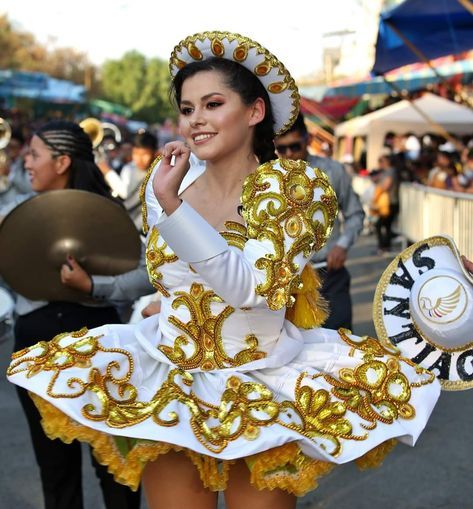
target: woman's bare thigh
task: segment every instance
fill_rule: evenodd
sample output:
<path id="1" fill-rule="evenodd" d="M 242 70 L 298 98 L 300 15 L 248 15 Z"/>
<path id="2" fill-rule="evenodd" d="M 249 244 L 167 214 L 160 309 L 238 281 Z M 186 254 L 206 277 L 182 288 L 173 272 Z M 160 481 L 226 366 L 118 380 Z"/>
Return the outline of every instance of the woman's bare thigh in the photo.
<path id="1" fill-rule="evenodd" d="M 244 460 L 239 460 L 230 467 L 228 485 L 225 494 L 226 509 L 295 509 L 297 500 L 295 496 L 279 489 L 269 490 L 259 490 L 250 484 L 250 472 Z"/>
<path id="2" fill-rule="evenodd" d="M 149 509 L 215 509 L 217 504 L 217 493 L 204 488 L 198 472 L 196 468 L 184 453 L 172 451 L 159 457 L 156 461 L 148 463 L 144 470 L 142 480 Z"/>

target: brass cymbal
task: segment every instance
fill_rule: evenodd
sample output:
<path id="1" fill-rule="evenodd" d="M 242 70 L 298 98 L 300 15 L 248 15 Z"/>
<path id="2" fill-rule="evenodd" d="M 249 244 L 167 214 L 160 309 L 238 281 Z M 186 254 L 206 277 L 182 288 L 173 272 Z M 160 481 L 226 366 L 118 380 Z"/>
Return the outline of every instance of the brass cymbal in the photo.
<path id="1" fill-rule="evenodd" d="M 83 302 L 91 299 L 79 292 L 62 285 L 60 278 L 60 270 L 68 255 L 73 256 L 89 274 L 106 275 L 117 275 L 133 269 L 138 265 L 141 251 L 141 244 L 138 231 L 124 208 L 111 200 L 97 194 L 85 191 L 68 189 L 42 193 L 24 202 L 11 211 L 0 225 L 0 275 L 14 291 L 32 300 Z"/>

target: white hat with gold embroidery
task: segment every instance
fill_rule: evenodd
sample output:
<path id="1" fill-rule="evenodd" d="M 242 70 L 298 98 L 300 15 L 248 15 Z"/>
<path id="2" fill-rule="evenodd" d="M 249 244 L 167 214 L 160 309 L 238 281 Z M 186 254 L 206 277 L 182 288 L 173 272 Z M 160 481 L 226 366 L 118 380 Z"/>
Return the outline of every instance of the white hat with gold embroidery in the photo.
<path id="1" fill-rule="evenodd" d="M 258 43 L 246 37 L 233 33 L 221 31 L 210 31 L 195 34 L 186 38 L 175 47 L 171 55 L 169 65 L 171 75 L 173 79 L 180 69 L 192 62 L 203 61 L 210 58 L 216 57 L 228 59 L 240 64 L 249 70 L 261 81 L 268 93 L 272 107 L 275 123 L 274 128 L 276 136 L 281 134 L 291 126 L 297 117 L 299 110 L 300 96 L 294 80 L 283 64 L 272 54 Z"/>
<path id="2" fill-rule="evenodd" d="M 473 276 L 464 268 L 457 247 L 449 236 L 435 236 L 413 244 L 394 259 L 384 272 L 377 286 L 374 302 L 374 321 L 378 337 L 382 340 L 388 340 L 401 351 L 401 355 L 430 370 L 438 377 L 444 390 L 461 390 L 473 387 Z"/>

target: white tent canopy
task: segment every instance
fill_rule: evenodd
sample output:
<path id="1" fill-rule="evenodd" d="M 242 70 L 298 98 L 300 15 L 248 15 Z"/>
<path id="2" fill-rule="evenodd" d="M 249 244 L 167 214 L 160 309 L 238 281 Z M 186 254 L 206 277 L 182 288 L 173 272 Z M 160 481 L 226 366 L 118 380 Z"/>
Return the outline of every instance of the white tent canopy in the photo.
<path id="1" fill-rule="evenodd" d="M 390 131 L 401 134 L 411 132 L 419 136 L 436 131 L 412 105 L 409 101 L 404 100 L 363 116 L 355 118 L 340 124 L 335 128 L 335 135 L 338 142 L 344 137 L 366 136 L 367 165 L 370 169 L 376 167 L 378 158 L 383 151 L 383 145 L 386 134 Z M 412 102 L 434 121 L 450 133 L 460 135 L 473 133 L 473 110 L 435 95 L 428 93 Z"/>

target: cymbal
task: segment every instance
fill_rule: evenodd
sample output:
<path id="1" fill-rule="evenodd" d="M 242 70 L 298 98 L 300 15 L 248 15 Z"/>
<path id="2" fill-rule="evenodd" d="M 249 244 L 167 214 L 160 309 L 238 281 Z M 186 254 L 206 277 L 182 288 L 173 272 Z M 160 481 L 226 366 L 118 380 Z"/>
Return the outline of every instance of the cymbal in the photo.
<path id="1" fill-rule="evenodd" d="M 68 255 L 73 256 L 89 274 L 100 275 L 117 275 L 133 269 L 138 265 L 141 251 L 141 243 L 138 231 L 124 208 L 111 200 L 97 194 L 85 191 L 68 189 L 42 193 L 24 202 L 15 208 L 8 214 L 0 225 L 0 275 L 13 290 L 31 300 L 86 302 L 91 298 L 62 284 L 60 278 L 60 270 Z"/>

